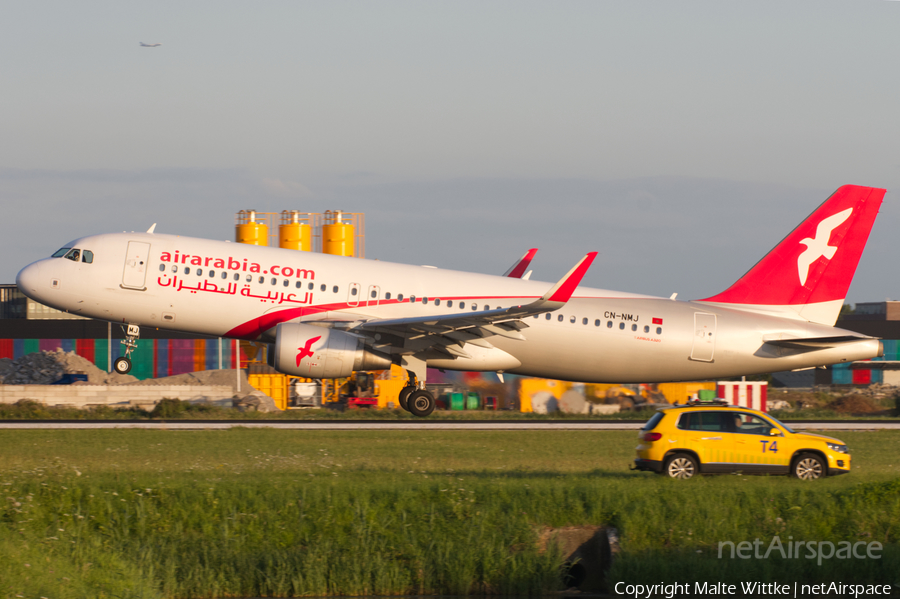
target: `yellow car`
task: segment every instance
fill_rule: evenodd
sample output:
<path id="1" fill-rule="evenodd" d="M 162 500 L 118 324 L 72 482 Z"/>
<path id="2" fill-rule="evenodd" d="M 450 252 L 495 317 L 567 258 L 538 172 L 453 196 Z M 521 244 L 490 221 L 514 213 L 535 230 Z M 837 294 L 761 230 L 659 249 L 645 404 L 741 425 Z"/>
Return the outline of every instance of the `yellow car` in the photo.
<path id="1" fill-rule="evenodd" d="M 815 434 L 796 432 L 773 417 L 755 410 L 729 405 L 725 402 L 717 401 L 660 409 L 640 431 L 634 469 L 659 473 L 672 478 L 687 479 L 697 474 L 738 472 L 753 473 L 790 474 L 802 480 L 815 480 L 825 476 L 848 473 L 851 466 L 851 457 L 845 444 L 839 440 Z"/>

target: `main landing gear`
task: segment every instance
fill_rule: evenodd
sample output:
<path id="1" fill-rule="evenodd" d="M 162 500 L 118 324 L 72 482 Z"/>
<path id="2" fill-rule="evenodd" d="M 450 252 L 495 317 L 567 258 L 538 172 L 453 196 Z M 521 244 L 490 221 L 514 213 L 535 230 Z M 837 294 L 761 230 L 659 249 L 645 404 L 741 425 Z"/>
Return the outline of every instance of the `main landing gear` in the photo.
<path id="1" fill-rule="evenodd" d="M 129 324 L 127 328 L 125 339 L 121 342 L 125 347 L 125 356 L 120 357 L 115 360 L 113 366 L 116 373 L 121 374 L 128 374 L 132 367 L 132 363 L 130 359 L 130 355 L 137 347 L 137 341 L 140 336 L 140 330 L 138 325 Z"/>
<path id="2" fill-rule="evenodd" d="M 410 370 L 407 370 L 409 376 L 407 385 L 400 392 L 398 398 L 401 407 L 412 414 L 419 417 L 425 417 L 431 414 L 435 408 L 435 399 L 432 393 L 424 388 L 424 384 L 420 384 L 414 372 Z"/>

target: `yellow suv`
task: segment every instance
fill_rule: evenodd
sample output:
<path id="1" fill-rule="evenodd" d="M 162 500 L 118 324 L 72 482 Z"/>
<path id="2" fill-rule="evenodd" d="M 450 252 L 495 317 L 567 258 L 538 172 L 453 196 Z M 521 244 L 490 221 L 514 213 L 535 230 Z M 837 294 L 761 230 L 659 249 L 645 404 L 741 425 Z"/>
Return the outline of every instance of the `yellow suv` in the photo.
<path id="1" fill-rule="evenodd" d="M 729 405 L 723 400 L 662 408 L 641 428 L 634 469 L 659 473 L 672 478 L 686 479 L 700 473 L 726 473 L 731 472 L 789 474 L 804 480 L 815 480 L 825 476 L 848 473 L 851 466 L 851 457 L 845 444 L 839 440 L 815 434 L 796 432 L 773 417 L 755 410 Z"/>

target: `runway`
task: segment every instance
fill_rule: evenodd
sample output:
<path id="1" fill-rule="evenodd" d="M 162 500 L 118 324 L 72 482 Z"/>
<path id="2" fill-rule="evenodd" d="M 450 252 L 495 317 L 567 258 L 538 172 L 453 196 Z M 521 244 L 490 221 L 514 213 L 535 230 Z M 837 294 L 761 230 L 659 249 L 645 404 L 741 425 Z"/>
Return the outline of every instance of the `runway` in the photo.
<path id="1" fill-rule="evenodd" d="M 28 420 L 16 421 L 0 421 L 0 430 L 50 429 L 134 429 L 169 430 L 224 430 L 234 428 L 267 428 L 297 430 L 371 430 L 398 431 L 447 430 L 478 431 L 557 430 L 570 431 L 639 430 L 646 421 L 609 421 L 587 420 L 553 421 L 491 421 L 413 420 L 393 421 L 369 420 L 282 421 L 274 420 L 171 420 L 167 421 L 63 420 Z M 883 430 L 900 430 L 900 420 L 835 420 L 825 421 L 805 420 L 784 423 L 795 430 L 848 431 Z"/>

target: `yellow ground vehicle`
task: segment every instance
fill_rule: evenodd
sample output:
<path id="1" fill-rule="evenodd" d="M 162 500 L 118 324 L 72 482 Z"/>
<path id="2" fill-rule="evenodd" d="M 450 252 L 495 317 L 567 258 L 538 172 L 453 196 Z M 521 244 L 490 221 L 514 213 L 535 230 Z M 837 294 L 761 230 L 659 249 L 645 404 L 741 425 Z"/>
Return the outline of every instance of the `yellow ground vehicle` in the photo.
<path id="1" fill-rule="evenodd" d="M 673 478 L 686 479 L 700 473 L 718 473 L 731 472 L 789 474 L 801 479 L 809 480 L 850 472 L 851 457 L 845 444 L 839 440 L 815 434 L 796 432 L 771 416 L 755 410 L 733 406 L 719 400 L 661 409 L 641 428 L 634 469 L 657 472 Z"/>

